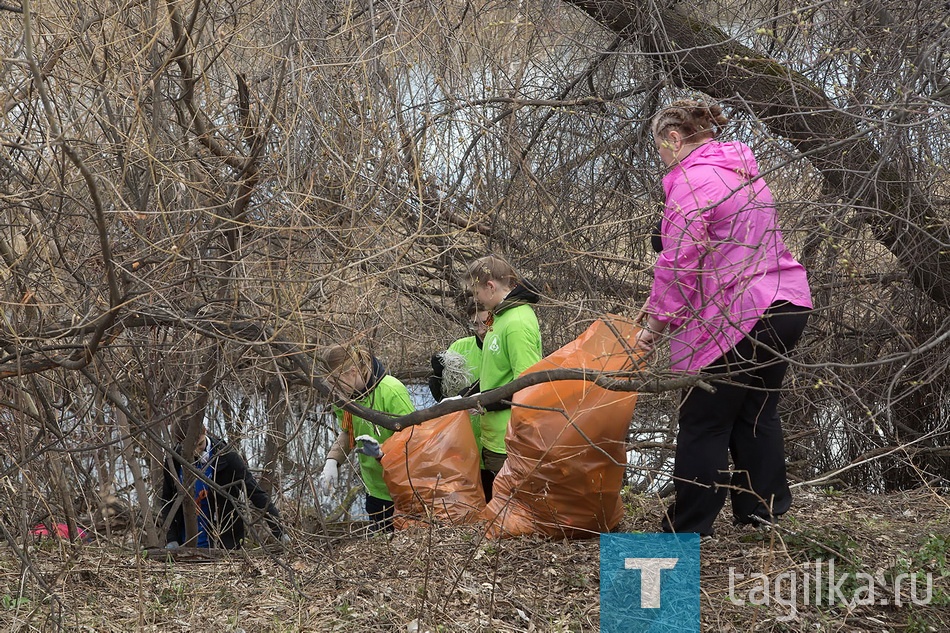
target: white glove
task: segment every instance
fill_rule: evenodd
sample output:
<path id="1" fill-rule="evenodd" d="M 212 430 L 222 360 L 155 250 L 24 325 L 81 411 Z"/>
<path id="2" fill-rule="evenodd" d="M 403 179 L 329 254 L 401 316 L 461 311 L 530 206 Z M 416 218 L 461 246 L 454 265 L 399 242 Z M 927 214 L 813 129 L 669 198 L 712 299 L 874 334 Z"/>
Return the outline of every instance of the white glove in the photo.
<path id="1" fill-rule="evenodd" d="M 338 462 L 334 459 L 327 459 L 324 467 L 318 481 L 319 489 L 327 495 L 332 489 L 336 487 L 338 480 Z"/>
<path id="2" fill-rule="evenodd" d="M 178 549 L 180 546 L 178 542 L 176 541 L 172 541 L 168 543 L 167 543 L 165 547 L 165 549 L 174 550 L 174 549 Z"/>
<path id="3" fill-rule="evenodd" d="M 370 435 L 362 435 L 355 438 L 357 442 L 362 442 L 362 446 L 357 449 L 357 451 L 376 459 L 381 459 L 383 455 L 378 441 Z"/>

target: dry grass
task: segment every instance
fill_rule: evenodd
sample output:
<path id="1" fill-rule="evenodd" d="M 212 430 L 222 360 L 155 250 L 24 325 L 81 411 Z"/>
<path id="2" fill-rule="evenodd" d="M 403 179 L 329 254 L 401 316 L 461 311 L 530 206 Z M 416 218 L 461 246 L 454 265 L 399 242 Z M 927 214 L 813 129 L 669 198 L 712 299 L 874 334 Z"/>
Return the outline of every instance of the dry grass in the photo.
<path id="1" fill-rule="evenodd" d="M 222 631 L 226 632 L 329 631 L 477 631 L 522 632 L 597 631 L 599 619 L 598 578 L 598 541 L 555 542 L 531 538 L 487 543 L 476 528 L 438 528 L 397 533 L 391 536 L 335 538 L 299 533 L 290 549 L 279 553 L 256 548 L 212 562 L 171 562 L 139 556 L 132 549 L 100 544 L 76 547 L 48 541 L 32 546 L 29 559 L 54 594 L 53 600 L 43 598 L 34 578 L 22 571 L 9 545 L 0 550 L 0 631 L 45 631 L 57 628 L 73 631 Z M 950 631 L 950 572 L 945 554 L 923 548 L 940 536 L 950 538 L 948 498 L 932 491 L 880 496 L 814 490 L 799 492 L 795 508 L 774 537 L 731 527 L 723 518 L 717 526 L 718 538 L 702 545 L 702 615 L 705 631 Z M 744 574 L 799 570 L 818 557 L 828 560 L 837 551 L 839 571 L 848 566 L 873 573 L 894 568 L 902 559 L 933 576 L 933 605 L 888 607 L 801 606 L 795 619 L 786 620 L 788 607 L 774 603 L 766 606 L 738 605 L 729 600 L 729 567 Z M 648 497 L 629 498 L 622 531 L 653 531 L 658 524 L 662 502 Z M 738 583 L 734 595 L 745 597 L 749 588 Z"/>

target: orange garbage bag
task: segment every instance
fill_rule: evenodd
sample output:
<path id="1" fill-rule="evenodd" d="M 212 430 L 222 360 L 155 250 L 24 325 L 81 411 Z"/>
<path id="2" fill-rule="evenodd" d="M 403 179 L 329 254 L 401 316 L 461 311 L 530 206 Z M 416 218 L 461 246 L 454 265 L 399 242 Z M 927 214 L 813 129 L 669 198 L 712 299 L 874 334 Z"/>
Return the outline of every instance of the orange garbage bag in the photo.
<path id="1" fill-rule="evenodd" d="M 606 390 L 587 380 L 545 382 L 522 390 L 513 397 L 514 404 L 506 438 L 507 460 L 494 481 L 493 497 L 482 515 L 487 522 L 487 536 L 496 538 L 538 533 L 557 538 L 588 538 L 615 528 L 624 516 L 620 493 L 623 483 L 626 437 L 637 399 L 636 393 Z M 629 370 L 640 366 L 640 359 L 630 348 L 639 328 L 614 316 L 596 322 L 578 338 L 540 361 L 524 373 L 562 368 L 584 369 L 597 372 Z"/>
<path id="2" fill-rule="evenodd" d="M 394 501 L 394 528 L 403 529 L 424 522 L 434 521 L 445 524 L 463 524 L 477 522 L 486 502 L 481 483 L 478 450 L 468 413 L 460 411 L 431 420 L 396 433 L 383 443 L 384 454 L 381 460 L 384 480 Z"/>

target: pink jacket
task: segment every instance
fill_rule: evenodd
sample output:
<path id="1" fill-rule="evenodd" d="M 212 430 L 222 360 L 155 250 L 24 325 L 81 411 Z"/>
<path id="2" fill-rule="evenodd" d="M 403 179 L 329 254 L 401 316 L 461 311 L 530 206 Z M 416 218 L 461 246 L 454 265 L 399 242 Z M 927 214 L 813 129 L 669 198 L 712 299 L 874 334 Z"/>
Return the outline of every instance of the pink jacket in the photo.
<path id="1" fill-rule="evenodd" d="M 788 251 L 777 223 L 772 195 L 766 183 L 759 177 L 757 164 L 750 148 L 739 142 L 726 143 L 711 141 L 699 147 L 672 169 L 663 179 L 666 203 L 661 229 L 663 248 L 655 264 L 653 285 L 645 309 L 659 321 L 667 323 L 671 338 L 671 361 L 673 370 L 695 373 L 727 352 L 749 332 L 771 304 L 783 300 L 802 307 L 813 307 L 804 268 Z"/>

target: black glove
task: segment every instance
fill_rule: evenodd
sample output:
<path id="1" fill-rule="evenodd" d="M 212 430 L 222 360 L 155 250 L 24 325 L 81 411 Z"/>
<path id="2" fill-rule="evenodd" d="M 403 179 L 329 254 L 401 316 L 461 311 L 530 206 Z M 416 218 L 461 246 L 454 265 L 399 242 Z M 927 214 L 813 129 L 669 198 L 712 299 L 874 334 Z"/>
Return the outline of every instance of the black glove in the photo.
<path id="1" fill-rule="evenodd" d="M 479 393 L 480 389 L 480 381 L 475 381 L 474 383 L 461 391 L 458 395 L 462 397 L 468 397 L 473 395 Z"/>
<path id="2" fill-rule="evenodd" d="M 429 376 L 428 381 L 429 388 L 432 395 L 436 402 L 440 402 L 444 397 L 441 386 L 442 380 L 442 375 L 444 368 L 441 358 L 439 354 L 436 354 L 431 357 L 431 362 L 433 373 Z"/>
<path id="3" fill-rule="evenodd" d="M 480 381 L 477 381 L 459 393 L 459 396 L 466 397 L 480 393 Z M 497 402 L 483 407 L 485 411 L 501 411 L 511 408 L 511 404 L 504 402 Z"/>
<path id="4" fill-rule="evenodd" d="M 656 253 L 662 252 L 663 248 L 663 244 L 661 234 L 662 217 L 660 220 L 658 220 L 651 235 L 651 245 L 653 249 Z"/>
<path id="5" fill-rule="evenodd" d="M 501 401 L 490 404 L 484 406 L 485 411 L 492 412 L 501 411 L 506 410 L 511 408 L 511 403 L 504 401 Z"/>

